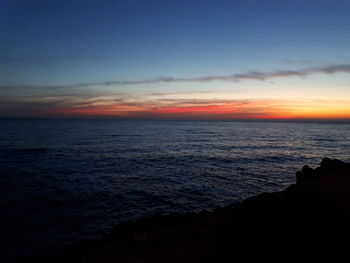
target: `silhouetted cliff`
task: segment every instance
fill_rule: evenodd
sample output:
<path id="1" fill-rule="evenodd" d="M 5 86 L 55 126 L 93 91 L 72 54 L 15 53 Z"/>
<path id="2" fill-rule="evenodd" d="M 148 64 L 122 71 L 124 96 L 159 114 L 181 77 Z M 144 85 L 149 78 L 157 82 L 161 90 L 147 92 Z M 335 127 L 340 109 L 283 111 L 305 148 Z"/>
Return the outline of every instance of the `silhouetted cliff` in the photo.
<path id="1" fill-rule="evenodd" d="M 183 215 L 174 214 L 143 219 L 136 223 L 121 223 L 107 236 L 103 240 L 81 242 L 43 260 L 47 262 L 186 262 L 232 262 L 244 259 L 263 259 L 283 261 L 293 258 L 298 259 L 313 259 L 346 255 L 348 248 L 349 233 L 350 189 L 350 165 L 338 160 L 332 160 L 324 158 L 319 168 L 314 169 L 304 166 L 301 171 L 296 173 L 296 183 L 281 192 L 267 193 L 248 199 L 243 202 L 209 212 L 202 212 L 198 214 L 191 213 Z"/>

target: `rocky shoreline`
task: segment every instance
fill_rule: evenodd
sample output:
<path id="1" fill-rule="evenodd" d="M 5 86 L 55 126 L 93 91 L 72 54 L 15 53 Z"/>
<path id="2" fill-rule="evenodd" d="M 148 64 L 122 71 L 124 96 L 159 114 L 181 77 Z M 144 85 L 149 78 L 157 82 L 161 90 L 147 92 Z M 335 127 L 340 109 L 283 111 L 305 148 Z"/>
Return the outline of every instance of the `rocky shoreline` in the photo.
<path id="1" fill-rule="evenodd" d="M 296 183 L 280 192 L 266 193 L 248 199 L 240 203 L 217 209 L 212 212 L 204 211 L 200 213 L 174 214 L 141 219 L 140 221 L 122 223 L 115 227 L 112 232 L 101 240 L 80 242 L 52 255 L 41 258 L 29 259 L 36 262 L 126 262 L 229 262 L 253 259 L 265 259 L 282 261 L 286 258 L 293 258 L 308 257 L 312 259 L 327 257 L 333 257 L 347 254 L 350 228 L 350 164 L 334 159 L 324 158 L 318 168 L 314 169 L 304 166 L 301 171 L 296 173 Z"/>

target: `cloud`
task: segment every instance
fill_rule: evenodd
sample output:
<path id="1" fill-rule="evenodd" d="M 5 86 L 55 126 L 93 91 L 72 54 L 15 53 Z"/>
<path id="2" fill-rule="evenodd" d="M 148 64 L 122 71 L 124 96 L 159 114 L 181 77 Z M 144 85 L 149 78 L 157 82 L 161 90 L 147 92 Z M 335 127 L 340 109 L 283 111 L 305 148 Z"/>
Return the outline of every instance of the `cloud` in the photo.
<path id="1" fill-rule="evenodd" d="M 244 73 L 240 73 L 228 75 L 214 75 L 202 76 L 191 78 L 160 77 L 151 79 L 139 80 L 136 81 L 132 80 L 126 80 L 108 81 L 97 83 L 84 83 L 76 85 L 76 87 L 99 86 L 121 86 L 132 85 L 153 84 L 166 83 L 189 82 L 208 82 L 217 81 L 238 82 L 246 80 L 258 80 L 262 81 L 270 79 L 290 77 L 303 77 L 308 76 L 314 74 L 323 74 L 346 73 L 350 73 L 350 64 L 345 64 L 341 65 L 335 65 L 320 67 L 316 67 L 306 68 L 298 70 L 280 70 L 267 72 L 259 71 L 253 71 Z"/>
<path id="2" fill-rule="evenodd" d="M 337 65 L 320 68 L 316 68 L 312 70 L 314 71 L 310 73 L 325 73 L 329 74 L 338 73 L 350 73 L 350 65 L 346 64 L 342 65 Z"/>
<path id="3" fill-rule="evenodd" d="M 177 90 L 165 91 L 122 92 L 118 89 L 88 88 L 94 86 L 112 86 L 135 85 L 158 83 L 195 82 L 227 81 L 236 82 L 247 80 L 270 81 L 276 78 L 297 77 L 303 77 L 316 74 L 350 73 L 350 64 L 319 67 L 311 67 L 298 70 L 282 70 L 266 72 L 257 71 L 228 75 L 211 75 L 192 78 L 183 78 L 163 77 L 145 80 L 131 81 L 108 81 L 97 83 L 91 83 L 67 85 L 38 86 L 21 84 L 10 86 L 0 86 L 0 115 L 5 116 L 25 114 L 70 114 L 119 114 L 131 116 L 179 115 L 195 115 L 199 112 L 211 115 L 220 114 L 233 114 L 233 110 L 240 108 L 240 116 L 246 114 L 254 116 L 270 114 L 269 107 L 273 107 L 270 112 L 284 112 L 283 104 L 278 106 L 276 101 L 265 101 L 239 100 L 221 99 L 200 99 L 207 96 L 200 96 L 196 94 L 212 93 L 216 96 L 217 90 L 205 91 L 181 91 Z"/>
<path id="4" fill-rule="evenodd" d="M 218 81 L 233 82 L 239 83 L 237 82 L 248 80 L 256 80 L 261 81 L 270 80 L 278 78 L 295 77 L 304 77 L 315 74 L 325 74 L 346 73 L 350 73 L 350 64 L 343 64 L 339 65 L 334 65 L 319 67 L 313 67 L 296 70 L 279 70 L 267 72 L 259 71 L 253 71 L 228 75 L 211 75 L 188 78 L 162 77 L 140 80 L 123 80 L 107 81 L 95 83 L 82 83 L 69 85 L 41 86 L 36 86 L 23 84 L 8 86 L 0 86 L 0 93 L 12 93 L 31 90 L 30 91 L 34 92 L 47 91 L 59 93 L 84 94 L 95 93 L 98 91 L 83 89 L 90 87 L 103 86 L 107 87 L 114 86 L 143 85 L 152 84 L 163 84 L 185 82 L 195 82 L 202 83 Z M 162 95 L 164 93 L 150 93 L 151 96 Z M 194 92 L 190 91 L 187 93 L 206 93 L 202 91 Z M 186 92 L 174 92 L 174 94 L 186 94 Z M 104 93 L 100 89 L 99 94 Z M 110 93 L 110 90 L 105 92 Z"/>
<path id="5" fill-rule="evenodd" d="M 0 100 L 0 116 L 29 117 L 96 117 L 166 119 L 240 119 L 251 118 L 255 119 L 264 118 L 284 118 L 312 116 L 319 116 L 314 112 L 320 111 L 319 115 L 331 117 L 338 116 L 349 117 L 348 110 L 348 101 L 321 100 L 299 99 L 295 100 L 277 99 L 253 99 L 185 98 L 171 98 L 167 97 L 153 98 L 147 98 L 143 96 L 137 97 L 124 95 L 117 96 L 78 97 L 72 96 L 45 96 L 39 97 L 35 96 L 18 98 L 9 98 L 3 101 Z M 329 105 L 331 106 L 325 113 L 324 109 Z M 334 107 L 335 104 L 340 106 L 340 108 Z"/>
<path id="6" fill-rule="evenodd" d="M 243 100 L 197 99 L 156 99 L 158 100 L 135 101 L 131 102 L 125 101 L 121 101 L 111 104 L 88 104 L 72 105 L 72 107 L 67 107 L 52 109 L 51 114 L 65 116 L 109 116 L 127 118 L 155 118 L 159 119 L 166 118 L 198 118 L 202 119 L 219 118 L 237 118 L 267 116 L 271 115 L 271 109 L 278 109 L 283 110 L 278 102 L 261 101 L 251 100 Z"/>

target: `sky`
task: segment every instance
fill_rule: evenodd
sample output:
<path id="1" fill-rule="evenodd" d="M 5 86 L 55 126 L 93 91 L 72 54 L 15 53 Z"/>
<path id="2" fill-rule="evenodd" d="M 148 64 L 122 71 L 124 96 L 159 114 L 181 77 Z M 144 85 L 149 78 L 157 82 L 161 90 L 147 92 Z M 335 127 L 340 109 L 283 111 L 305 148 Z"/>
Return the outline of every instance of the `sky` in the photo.
<path id="1" fill-rule="evenodd" d="M 350 0 L 246 0 L 242 1 L 202 0 L 153 1 L 149 0 L 110 1 L 104 0 L 0 0 L 0 117 L 82 117 L 154 119 L 213 119 L 223 120 L 246 119 L 350 119 Z"/>

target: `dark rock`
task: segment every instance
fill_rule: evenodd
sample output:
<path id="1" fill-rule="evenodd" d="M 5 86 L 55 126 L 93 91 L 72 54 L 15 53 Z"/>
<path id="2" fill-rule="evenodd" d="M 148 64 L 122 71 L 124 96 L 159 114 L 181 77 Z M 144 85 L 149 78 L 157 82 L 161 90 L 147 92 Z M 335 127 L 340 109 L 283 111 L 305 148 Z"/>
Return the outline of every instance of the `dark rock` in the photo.
<path id="1" fill-rule="evenodd" d="M 296 175 L 296 183 L 299 184 L 300 184 L 306 181 L 315 179 L 316 175 L 315 171 L 311 168 L 309 166 L 305 165 L 306 166 L 303 166 L 302 170 L 297 172 Z"/>

